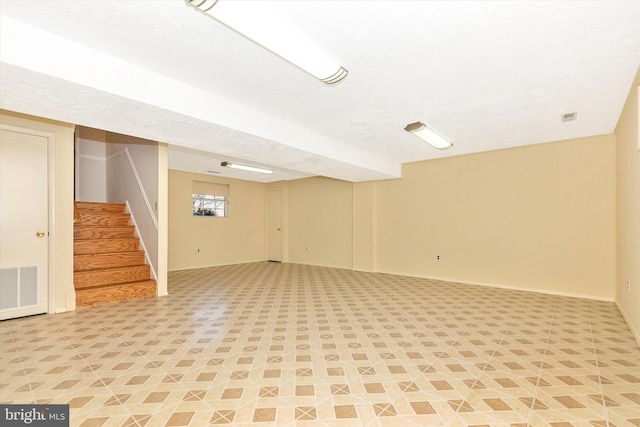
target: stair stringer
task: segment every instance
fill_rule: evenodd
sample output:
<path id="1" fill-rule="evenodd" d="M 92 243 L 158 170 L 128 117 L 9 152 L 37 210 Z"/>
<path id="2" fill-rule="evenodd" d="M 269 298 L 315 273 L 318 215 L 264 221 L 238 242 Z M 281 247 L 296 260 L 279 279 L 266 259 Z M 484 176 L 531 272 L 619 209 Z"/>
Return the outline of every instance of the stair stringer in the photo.
<path id="1" fill-rule="evenodd" d="M 140 232 L 133 213 L 130 207 L 129 201 L 127 199 L 125 202 L 125 212 L 130 215 L 130 222 L 134 227 L 134 234 L 139 240 L 140 244 L 140 248 L 144 253 L 145 261 L 150 267 L 151 274 L 153 279 L 157 282 L 158 278 L 155 268 L 149 257 L 148 252 L 145 245 L 144 240 Z M 156 289 L 156 296 L 157 294 L 157 287 Z"/>

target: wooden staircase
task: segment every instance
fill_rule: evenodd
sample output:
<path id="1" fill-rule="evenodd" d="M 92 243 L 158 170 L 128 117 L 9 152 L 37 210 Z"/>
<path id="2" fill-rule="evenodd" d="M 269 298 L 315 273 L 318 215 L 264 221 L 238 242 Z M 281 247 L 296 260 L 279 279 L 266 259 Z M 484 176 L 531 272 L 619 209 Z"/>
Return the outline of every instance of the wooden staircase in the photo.
<path id="1" fill-rule="evenodd" d="M 77 202 L 78 216 L 74 225 L 74 285 L 76 292 L 76 307 L 85 307 L 148 297 L 156 295 L 156 282 L 151 277 L 150 266 L 145 263 L 145 254 L 140 248 L 140 241 L 135 235 L 135 227 L 130 224 L 130 215 L 125 212 L 125 204 L 115 204 L 84 202 Z"/>

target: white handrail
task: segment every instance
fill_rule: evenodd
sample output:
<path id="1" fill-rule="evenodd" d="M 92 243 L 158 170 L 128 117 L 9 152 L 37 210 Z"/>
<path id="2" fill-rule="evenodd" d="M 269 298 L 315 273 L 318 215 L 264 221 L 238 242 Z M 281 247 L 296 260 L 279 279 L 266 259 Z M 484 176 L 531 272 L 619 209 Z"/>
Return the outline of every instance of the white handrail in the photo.
<path id="1" fill-rule="evenodd" d="M 146 262 L 150 267 L 151 272 L 154 280 L 158 281 L 156 271 L 153 263 L 152 263 L 145 245 L 144 240 L 139 230 L 136 222 L 135 217 L 130 207 L 129 201 L 127 200 L 125 201 L 127 213 L 129 213 L 131 222 L 134 227 L 136 236 L 139 240 L 141 248 L 144 253 Z"/>
<path id="2" fill-rule="evenodd" d="M 125 146 L 124 151 L 127 156 L 128 160 L 137 183 L 140 191 L 156 230 L 158 230 L 158 222 L 155 216 L 152 208 L 145 191 L 143 185 L 136 168 L 133 160 L 129 151 Z"/>

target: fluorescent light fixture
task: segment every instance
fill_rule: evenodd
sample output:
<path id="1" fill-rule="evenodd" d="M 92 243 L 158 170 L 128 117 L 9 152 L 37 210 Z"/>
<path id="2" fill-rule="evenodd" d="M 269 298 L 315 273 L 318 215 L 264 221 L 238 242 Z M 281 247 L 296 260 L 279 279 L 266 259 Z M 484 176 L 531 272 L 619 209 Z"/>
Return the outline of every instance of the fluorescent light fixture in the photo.
<path id="1" fill-rule="evenodd" d="M 248 165 L 236 163 L 226 162 L 222 162 L 220 166 L 246 171 L 255 172 L 259 173 L 270 174 L 274 173 L 274 171 L 269 169 Z"/>
<path id="2" fill-rule="evenodd" d="M 184 0 L 190 5 L 204 12 L 221 23 L 315 77 L 327 84 L 334 84 L 344 79 L 349 72 L 340 65 L 332 60 L 311 40 L 283 19 L 272 14 L 268 8 L 264 6 L 265 1 L 231 1 L 205 0 Z"/>
<path id="3" fill-rule="evenodd" d="M 414 134 L 420 138 L 434 146 L 436 148 L 442 150 L 452 147 L 452 143 L 429 128 L 421 122 L 416 122 L 408 125 L 403 129 Z"/>

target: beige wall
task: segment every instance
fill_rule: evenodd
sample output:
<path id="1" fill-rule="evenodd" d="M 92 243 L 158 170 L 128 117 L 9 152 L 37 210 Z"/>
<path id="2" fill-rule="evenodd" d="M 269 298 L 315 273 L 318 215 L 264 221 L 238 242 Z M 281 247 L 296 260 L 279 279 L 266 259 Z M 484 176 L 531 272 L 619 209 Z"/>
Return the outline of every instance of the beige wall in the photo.
<path id="1" fill-rule="evenodd" d="M 73 213 L 74 129 L 73 125 L 2 110 L 0 114 L 0 121 L 4 124 L 51 133 L 54 135 L 53 150 L 50 149 L 50 157 L 49 162 L 51 166 L 49 188 L 51 211 L 49 215 L 50 221 L 49 236 L 50 240 L 49 261 L 49 287 L 54 292 L 50 295 L 49 312 L 61 312 L 75 309 L 75 293 L 73 285 Z"/>
<path id="2" fill-rule="evenodd" d="M 288 243 L 289 230 L 288 225 L 289 219 L 289 202 L 288 191 L 289 181 L 279 181 L 277 182 L 269 183 L 265 184 L 265 191 L 276 190 L 281 190 L 282 211 L 281 209 L 282 217 L 282 225 L 281 229 L 282 233 L 282 262 L 289 262 L 289 248 Z M 265 240 L 265 261 L 267 258 L 267 247 L 270 243 Z M 265 232 L 266 234 L 267 220 L 266 213 L 268 208 L 265 205 Z"/>
<path id="3" fill-rule="evenodd" d="M 637 333 L 640 320 L 640 284 L 638 236 L 640 212 L 637 91 L 635 84 L 614 134 L 404 165 L 403 179 L 355 184 L 319 177 L 280 183 L 264 184 L 169 170 L 168 219 L 169 271 L 265 260 L 265 190 L 272 188 L 283 188 L 285 244 L 284 261 L 436 278 L 606 299 L 614 297 Z M 2 122 L 55 133 L 54 216 L 53 280 L 55 285 L 53 311 L 74 309 L 72 274 L 73 126 L 2 111 Z M 194 179 L 231 184 L 230 218 L 192 218 L 191 213 L 191 184 Z M 615 258 L 616 205 L 617 209 L 617 266 Z M 626 291 L 627 276 L 632 281 L 631 292 Z"/>
<path id="4" fill-rule="evenodd" d="M 617 192 L 616 205 L 617 221 L 616 225 L 617 231 L 616 297 L 616 302 L 631 328 L 640 345 L 640 148 L 638 138 L 640 124 L 639 120 L 638 99 L 640 88 L 640 68 L 631 89 L 617 126 L 615 130 L 616 140 L 616 172 Z M 630 290 L 627 290 L 627 280 L 630 280 Z"/>
<path id="5" fill-rule="evenodd" d="M 288 262 L 345 268 L 352 268 L 353 262 L 353 183 L 320 177 L 315 177 L 300 180 L 290 181 L 288 185 Z"/>
<path id="6" fill-rule="evenodd" d="M 106 202 L 107 198 L 106 193 L 106 131 L 81 126 L 77 126 L 75 136 L 76 143 L 75 158 L 75 197 L 77 201 L 98 202 Z"/>
<path id="7" fill-rule="evenodd" d="M 375 190 L 376 271 L 458 281 L 612 300 L 614 273 L 614 135 L 606 135 L 409 164 L 404 166 L 402 179 L 377 183 Z"/>
<path id="8" fill-rule="evenodd" d="M 160 280 L 159 265 L 159 257 L 164 256 L 158 249 L 159 230 L 157 209 L 160 185 L 159 176 L 159 159 L 160 143 L 110 132 L 106 132 L 106 194 L 108 203 L 128 203 L 128 207 L 150 264 L 155 278 Z"/>
<path id="9" fill-rule="evenodd" d="M 353 184 L 353 269 L 361 271 L 375 271 L 375 252 L 374 229 L 376 214 L 374 209 L 375 197 L 374 198 L 376 182 L 362 182 Z"/>
<path id="10" fill-rule="evenodd" d="M 260 261 L 265 260 L 265 184 L 206 175 L 169 170 L 169 201 L 168 224 L 169 229 L 168 244 L 169 249 L 168 262 L 169 271 Z M 212 182 L 230 185 L 229 206 L 229 218 L 201 217 L 193 217 L 191 209 L 192 201 L 192 184 L 194 180 Z"/>

